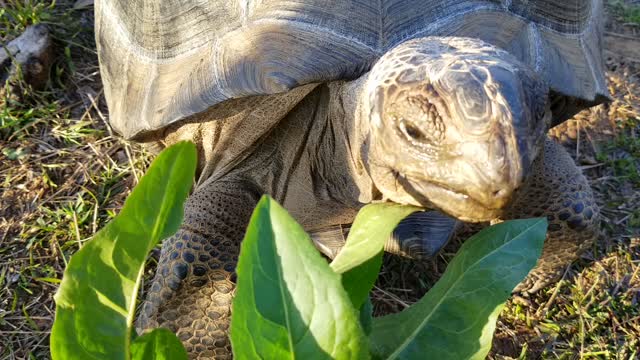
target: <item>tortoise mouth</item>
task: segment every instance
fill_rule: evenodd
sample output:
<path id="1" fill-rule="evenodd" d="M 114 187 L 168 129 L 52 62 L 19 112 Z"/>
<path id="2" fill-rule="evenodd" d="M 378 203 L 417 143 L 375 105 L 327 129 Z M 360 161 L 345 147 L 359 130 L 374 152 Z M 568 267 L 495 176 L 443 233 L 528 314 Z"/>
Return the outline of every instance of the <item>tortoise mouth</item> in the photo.
<path id="1" fill-rule="evenodd" d="M 404 189 L 421 204 L 428 206 L 432 206 L 460 220 L 470 222 L 481 222 L 493 220 L 500 217 L 504 213 L 504 208 L 494 208 L 488 207 L 465 192 L 453 189 L 447 185 L 423 179 L 414 179 L 404 176 L 400 176 L 398 180 Z"/>

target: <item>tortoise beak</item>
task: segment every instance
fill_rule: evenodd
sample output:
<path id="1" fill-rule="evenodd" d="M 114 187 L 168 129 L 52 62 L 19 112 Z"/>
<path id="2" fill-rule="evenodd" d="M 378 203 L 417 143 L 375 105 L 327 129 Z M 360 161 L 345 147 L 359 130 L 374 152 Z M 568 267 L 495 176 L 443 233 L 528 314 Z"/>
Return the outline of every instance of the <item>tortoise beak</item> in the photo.
<path id="1" fill-rule="evenodd" d="M 532 161 L 527 150 L 529 146 L 526 142 L 508 138 L 498 133 L 494 135 L 487 141 L 475 141 L 464 142 L 459 145 L 460 150 L 464 155 L 458 165 L 461 172 L 465 173 L 464 178 L 468 180 L 458 190 L 465 194 L 486 209 L 499 210 L 503 209 L 509 205 L 516 190 L 520 188 L 530 172 Z"/>

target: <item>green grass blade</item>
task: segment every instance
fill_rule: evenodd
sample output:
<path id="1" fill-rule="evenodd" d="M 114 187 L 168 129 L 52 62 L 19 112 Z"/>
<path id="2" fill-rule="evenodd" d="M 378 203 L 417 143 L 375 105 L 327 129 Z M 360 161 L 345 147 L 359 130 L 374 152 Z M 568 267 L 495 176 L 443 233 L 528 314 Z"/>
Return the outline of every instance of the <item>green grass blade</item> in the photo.
<path id="1" fill-rule="evenodd" d="M 378 275 L 382 262 L 382 254 L 384 245 L 399 222 L 412 213 L 423 210 L 420 208 L 392 203 L 376 203 L 367 205 L 361 209 L 355 219 L 344 247 L 331 264 L 331 268 L 336 272 L 342 275 L 342 282 L 349 295 L 352 302 L 356 308 L 360 308 L 365 301 Z"/>
<path id="2" fill-rule="evenodd" d="M 182 142 L 168 148 L 159 155 L 128 198 L 120 214 L 101 230 L 76 253 L 72 256 L 55 297 L 56 305 L 56 314 L 51 337 L 51 351 L 53 359 L 128 359 L 137 293 L 146 257 L 150 250 L 160 241 L 176 232 L 182 222 L 183 204 L 191 187 L 196 164 L 196 150 L 192 143 Z"/>
<path id="3" fill-rule="evenodd" d="M 546 233 L 547 222 L 545 218 L 509 221 L 485 229 L 466 241 L 437 284 L 417 303 L 400 313 L 374 319 L 371 336 L 372 350 L 377 357 L 388 359 L 423 359 L 427 356 L 434 359 L 484 359 L 490 348 L 496 320 L 506 300 L 515 286 L 526 277 L 540 256 Z"/>
<path id="4" fill-rule="evenodd" d="M 235 359 L 364 359 L 369 357 L 367 340 L 359 323 L 359 316 L 341 285 L 340 276 L 333 272 L 312 244 L 310 237 L 275 201 L 266 196 L 261 199 L 254 211 L 242 246 L 237 270 L 238 284 L 233 304 L 233 315 L 231 321 L 231 338 Z"/>

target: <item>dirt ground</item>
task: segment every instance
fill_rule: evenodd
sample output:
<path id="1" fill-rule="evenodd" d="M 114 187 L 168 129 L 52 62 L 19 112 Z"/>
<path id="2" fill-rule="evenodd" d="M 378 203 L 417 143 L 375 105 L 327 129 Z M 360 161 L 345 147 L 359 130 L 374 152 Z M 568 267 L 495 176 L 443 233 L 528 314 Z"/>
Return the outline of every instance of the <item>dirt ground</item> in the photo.
<path id="1" fill-rule="evenodd" d="M 0 311 L 0 359 L 49 359 L 48 338 L 54 316 L 53 297 L 68 259 L 98 229 L 115 216 L 129 192 L 148 165 L 151 157 L 139 145 L 126 142 L 111 132 L 106 124 L 108 113 L 104 103 L 93 37 L 93 19 L 91 1 L 46 1 L 0 0 L 0 44 L 5 44 L 20 35 L 28 24 L 43 23 L 51 29 L 54 45 L 53 67 L 45 87 L 37 92 L 17 85 L 13 90 L 15 96 L 3 95 L 0 101 Z M 509 301 L 498 322 L 491 358 L 640 359 L 640 25 L 640 6 L 628 1 L 608 1 L 605 43 L 608 80 L 613 101 L 585 111 L 551 132 L 569 151 L 590 181 L 603 214 L 602 237 L 580 260 L 567 268 L 561 281 L 529 298 L 515 297 Z M 478 229 L 468 225 L 434 262 L 419 263 L 388 257 L 374 292 L 375 313 L 380 314 L 401 310 L 417 300 L 435 281 L 463 239 Z M 147 276 L 153 273 L 155 259 L 150 257 Z"/>

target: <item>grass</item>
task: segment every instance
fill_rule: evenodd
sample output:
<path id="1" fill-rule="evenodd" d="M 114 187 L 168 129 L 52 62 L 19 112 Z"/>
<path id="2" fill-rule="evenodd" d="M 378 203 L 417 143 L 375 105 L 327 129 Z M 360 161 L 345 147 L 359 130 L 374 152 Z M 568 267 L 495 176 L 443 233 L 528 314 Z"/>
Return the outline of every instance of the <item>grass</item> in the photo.
<path id="1" fill-rule="evenodd" d="M 597 159 L 614 169 L 613 173 L 616 178 L 623 181 L 630 181 L 636 186 L 640 185 L 640 141 L 636 129 L 640 129 L 640 119 L 634 118 L 630 118 L 619 124 L 620 129 L 618 137 L 605 145 L 603 151 L 599 153 Z"/>
<path id="2" fill-rule="evenodd" d="M 105 124 L 108 116 L 102 92 L 92 32 L 92 9 L 73 9 L 73 1 L 0 1 L 0 44 L 19 36 L 29 24 L 42 23 L 49 25 L 55 41 L 56 57 L 48 85 L 38 92 L 21 86 L 22 100 L 0 99 L 0 284 L 0 359 L 48 359 L 48 336 L 53 320 L 53 295 L 69 257 L 97 230 L 117 213 L 128 193 L 148 164 L 149 156 L 140 146 L 128 143 L 111 133 Z M 604 217 L 602 240 L 574 264 L 567 268 L 563 280 L 527 299 L 515 297 L 509 303 L 498 322 L 492 358 L 631 359 L 640 358 L 640 231 L 640 79 L 640 65 L 610 58 L 608 77 L 614 100 L 611 104 L 584 111 L 555 132 L 590 179 Z M 469 228 L 433 262 L 419 263 L 388 257 L 373 295 L 377 314 L 400 311 L 427 291 L 441 273 L 462 239 L 475 230 L 476 226 Z M 632 22 L 636 13 L 630 5 L 619 9 L 615 3 L 612 9 L 621 22 Z M 579 138 L 564 138 L 562 134 L 573 132 L 580 133 Z"/>
<path id="3" fill-rule="evenodd" d="M 611 2 L 611 7 L 615 15 L 619 16 L 622 22 L 630 24 L 635 24 L 640 25 L 640 5 L 634 4 L 629 4 L 624 1 L 619 0 Z"/>
<path id="4" fill-rule="evenodd" d="M 27 26 L 44 22 L 51 19 L 55 15 L 55 1 L 29 1 L 9 0 L 6 5 L 0 9 L 0 39 L 5 41 L 14 38 L 23 32 Z"/>
<path id="5" fill-rule="evenodd" d="M 140 147 L 113 136 L 105 124 L 107 114 L 98 69 L 92 30 L 92 9 L 74 10 L 72 1 L 43 2 L 29 1 L 9 1 L 0 11 L 0 42 L 4 44 L 16 37 L 30 24 L 45 23 L 51 31 L 56 46 L 56 57 L 47 86 L 43 90 L 34 91 L 24 84 L 15 89 L 22 95 L 19 101 L 9 96 L 0 101 L 0 260 L 0 359 L 45 359 L 49 357 L 48 334 L 53 322 L 53 296 L 69 257 L 97 230 L 113 217 L 147 165 L 148 156 Z"/>

